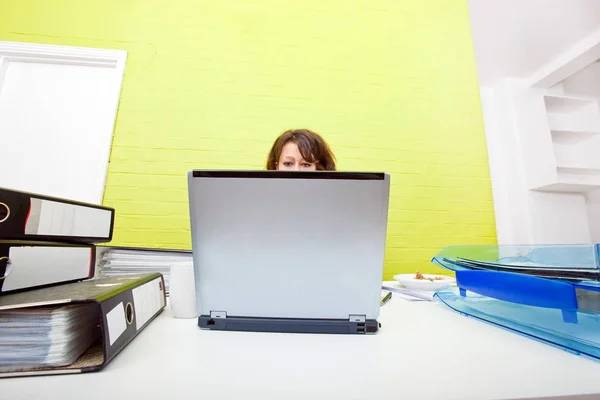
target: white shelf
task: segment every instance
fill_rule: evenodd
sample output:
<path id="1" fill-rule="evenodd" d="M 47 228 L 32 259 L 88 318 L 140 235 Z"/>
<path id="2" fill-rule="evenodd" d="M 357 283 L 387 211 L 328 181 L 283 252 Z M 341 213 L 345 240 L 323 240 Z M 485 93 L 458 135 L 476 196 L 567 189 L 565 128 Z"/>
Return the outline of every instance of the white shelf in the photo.
<path id="1" fill-rule="evenodd" d="M 591 96 L 563 94 L 544 94 L 544 101 L 549 131 L 554 152 L 554 159 L 540 155 L 540 159 L 545 161 L 545 166 L 541 173 L 542 181 L 529 189 L 533 190 L 564 193 L 585 193 L 600 189 L 600 107 L 599 99 Z"/>
<path id="2" fill-rule="evenodd" d="M 594 190 L 600 189 L 600 170 L 588 169 L 582 169 L 558 168 L 558 184 L 559 184 L 565 187 L 577 188 L 579 192 L 584 193 Z"/>
<path id="3" fill-rule="evenodd" d="M 600 134 L 600 106 L 597 98 L 579 96 L 557 95 L 544 95 L 548 124 L 551 131 L 569 132 L 578 133 L 589 133 Z"/>
<path id="4" fill-rule="evenodd" d="M 547 113 L 570 113 L 594 104 L 598 105 L 596 97 L 577 95 L 546 94 L 544 97 Z"/>
<path id="5" fill-rule="evenodd" d="M 586 193 L 600 189 L 600 170 L 596 175 L 578 174 L 573 174 L 559 170 L 558 175 L 559 178 L 557 182 L 530 188 L 531 190 L 544 192 L 565 193 Z"/>
<path id="6" fill-rule="evenodd" d="M 552 139 L 554 144 L 576 144 L 584 142 L 592 138 L 596 133 L 589 132 L 573 131 L 551 130 Z"/>
<path id="7" fill-rule="evenodd" d="M 594 168 L 589 165 L 575 165 L 571 166 L 556 167 L 556 177 L 553 182 L 529 188 L 532 190 L 546 192 L 569 193 L 586 193 L 600 189 L 600 168 Z"/>
<path id="8" fill-rule="evenodd" d="M 567 78 L 559 84 L 562 90 L 567 93 L 585 96 L 590 96 L 600 98 L 600 61 L 592 63 L 586 67 Z"/>
<path id="9" fill-rule="evenodd" d="M 600 113 L 595 119 L 593 115 L 588 118 L 583 117 L 578 118 L 568 114 L 548 113 L 548 123 L 551 131 L 556 131 L 578 133 L 583 133 L 600 134 Z M 598 118 L 598 122 L 594 120 Z"/>
<path id="10" fill-rule="evenodd" d="M 600 171 L 600 135 L 578 134 L 561 133 L 558 135 L 553 131 L 553 143 L 556 161 L 556 168 L 569 170 L 572 174 L 580 170 L 583 173 L 589 173 L 585 170 L 596 171 Z"/>

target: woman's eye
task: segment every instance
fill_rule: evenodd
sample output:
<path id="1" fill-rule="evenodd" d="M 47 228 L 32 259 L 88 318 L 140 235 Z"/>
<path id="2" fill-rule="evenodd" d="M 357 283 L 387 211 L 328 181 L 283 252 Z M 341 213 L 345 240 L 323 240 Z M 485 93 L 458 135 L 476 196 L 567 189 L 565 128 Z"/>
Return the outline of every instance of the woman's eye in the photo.
<path id="1" fill-rule="evenodd" d="M 283 166 L 290 167 L 292 166 L 292 163 L 290 162 L 284 162 L 283 164 L 285 165 Z"/>

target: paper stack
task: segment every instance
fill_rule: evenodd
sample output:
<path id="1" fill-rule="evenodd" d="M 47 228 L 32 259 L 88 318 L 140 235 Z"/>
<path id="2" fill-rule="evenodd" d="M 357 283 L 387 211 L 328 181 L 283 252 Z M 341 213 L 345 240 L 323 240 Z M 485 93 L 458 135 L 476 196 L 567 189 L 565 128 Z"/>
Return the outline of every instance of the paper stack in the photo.
<path id="1" fill-rule="evenodd" d="M 104 249 L 98 263 L 98 271 L 100 276 L 109 277 L 113 277 L 135 275 L 145 273 L 159 272 L 164 276 L 166 293 L 169 294 L 170 268 L 172 264 L 184 262 L 193 262 L 192 252 L 183 250 L 164 250 L 137 248 L 129 248 L 112 247 Z"/>
<path id="2" fill-rule="evenodd" d="M 9 310 L 0 313 L 0 347 L 2 354 L 2 361 L 0 365 L 0 372 L 31 368 L 44 368 L 65 366 L 71 364 L 100 337 L 98 309 L 91 304 L 79 304 L 66 306 L 62 308 L 39 307 Z"/>

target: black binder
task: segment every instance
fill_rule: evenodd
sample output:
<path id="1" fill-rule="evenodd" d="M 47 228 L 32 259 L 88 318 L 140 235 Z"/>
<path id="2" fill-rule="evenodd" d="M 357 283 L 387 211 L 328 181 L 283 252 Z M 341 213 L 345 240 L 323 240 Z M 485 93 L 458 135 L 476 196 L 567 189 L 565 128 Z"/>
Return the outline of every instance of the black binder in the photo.
<path id="1" fill-rule="evenodd" d="M 0 330 L 5 341 L 11 337 L 21 343 L 0 347 L 0 378 L 23 376 L 83 373 L 101 370 L 116 356 L 144 329 L 159 315 L 166 306 L 166 297 L 164 289 L 164 279 L 161 273 L 148 274 L 114 278 L 100 278 L 0 296 L 0 316 L 10 314 L 10 319 L 3 322 L 0 317 Z M 58 349 L 64 348 L 65 337 L 56 338 L 57 344 L 48 344 L 56 351 L 47 353 L 39 351 L 40 342 L 48 346 L 46 334 L 35 336 L 31 326 L 48 321 L 48 325 L 52 324 L 52 319 L 47 316 L 81 306 L 86 307 L 83 314 L 67 323 L 80 332 L 79 341 L 90 345 L 80 349 L 77 353 L 61 354 Z M 30 361 L 29 367 L 14 367 L 36 350 L 45 359 Z M 60 365 L 52 364 L 48 358 L 71 358 L 72 362 Z M 54 332 L 65 326 L 52 329 L 42 324 L 41 332 Z M 92 323 L 87 323 L 82 328 L 82 321 L 89 321 L 91 316 Z M 31 336 L 38 339 L 32 341 Z"/>
<path id="2" fill-rule="evenodd" d="M 115 210 L 112 208 L 65 199 L 3 188 L 0 188 L 0 239 L 21 240 L 54 241 L 77 243 L 96 243 L 111 242 L 114 224 Z"/>
<path id="3" fill-rule="evenodd" d="M 19 241 L 0 241 L 0 295 L 37 288 L 73 282 L 93 278 L 95 271 L 96 246 L 92 244 L 70 244 L 47 242 Z"/>

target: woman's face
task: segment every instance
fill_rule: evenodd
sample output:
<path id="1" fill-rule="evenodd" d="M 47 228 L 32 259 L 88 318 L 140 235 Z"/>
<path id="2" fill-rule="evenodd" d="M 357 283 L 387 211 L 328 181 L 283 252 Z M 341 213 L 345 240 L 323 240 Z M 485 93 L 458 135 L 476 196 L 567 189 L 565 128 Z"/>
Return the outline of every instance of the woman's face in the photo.
<path id="1" fill-rule="evenodd" d="M 315 162 L 312 163 L 304 160 L 298 148 L 297 144 L 292 142 L 288 142 L 282 149 L 281 155 L 277 164 L 277 170 L 293 170 L 297 171 L 300 170 L 313 171 L 317 169 L 317 166 Z"/>

